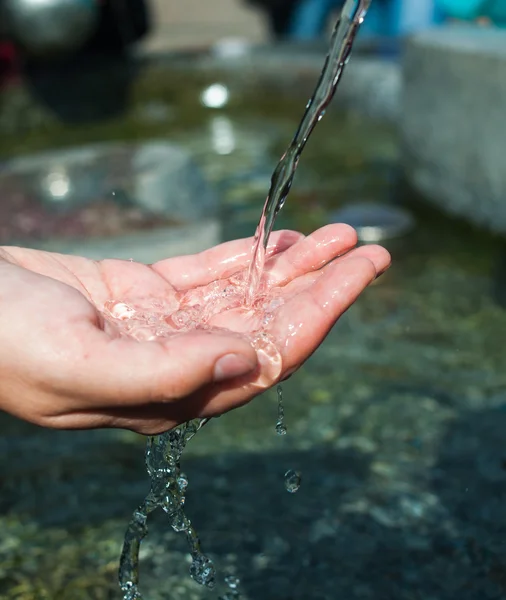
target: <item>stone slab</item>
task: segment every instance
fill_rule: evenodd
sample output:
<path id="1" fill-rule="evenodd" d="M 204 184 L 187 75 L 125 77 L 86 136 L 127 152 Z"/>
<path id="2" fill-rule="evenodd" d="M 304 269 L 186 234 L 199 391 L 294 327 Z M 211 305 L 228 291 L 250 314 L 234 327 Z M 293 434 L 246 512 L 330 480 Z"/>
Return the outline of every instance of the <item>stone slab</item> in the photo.
<path id="1" fill-rule="evenodd" d="M 404 167 L 408 179 L 418 192 L 443 208 L 495 231 L 506 232 L 506 172 L 504 158 L 506 147 L 506 31 L 486 28 L 454 26 L 419 33 L 406 43 L 403 64 L 404 89 L 403 93 L 401 125 L 404 150 Z"/>

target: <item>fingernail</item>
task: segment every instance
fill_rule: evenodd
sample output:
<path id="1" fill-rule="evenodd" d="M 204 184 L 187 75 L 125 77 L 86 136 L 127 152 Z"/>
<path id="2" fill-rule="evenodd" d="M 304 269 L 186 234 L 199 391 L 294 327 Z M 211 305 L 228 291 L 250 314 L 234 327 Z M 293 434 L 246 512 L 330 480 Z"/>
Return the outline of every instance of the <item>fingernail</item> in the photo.
<path id="1" fill-rule="evenodd" d="M 228 354 L 217 360 L 214 369 L 214 381 L 219 382 L 234 378 L 252 372 L 257 366 L 255 362 L 245 356 L 237 354 Z"/>

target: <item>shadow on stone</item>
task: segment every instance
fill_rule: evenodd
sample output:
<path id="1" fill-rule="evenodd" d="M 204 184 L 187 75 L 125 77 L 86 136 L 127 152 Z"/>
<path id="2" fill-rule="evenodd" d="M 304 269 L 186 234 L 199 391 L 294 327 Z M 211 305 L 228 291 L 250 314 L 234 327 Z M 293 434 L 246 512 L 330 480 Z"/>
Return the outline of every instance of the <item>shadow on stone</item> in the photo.
<path id="1" fill-rule="evenodd" d="M 504 441 L 506 426 L 506 403 L 495 409 L 468 413 L 453 423 L 448 429 L 441 448 L 438 462 L 432 472 L 432 486 L 448 515 L 443 525 L 449 535 L 439 539 L 439 556 L 446 556 L 454 575 L 460 579 L 461 587 L 455 591 L 459 598 L 473 600 L 477 598 L 501 599 L 506 597 L 506 448 Z"/>
<path id="2" fill-rule="evenodd" d="M 248 600 L 329 600 L 341 597 L 350 600 L 452 600 L 501 599 L 506 597 L 506 456 L 504 441 L 506 409 L 467 413 L 449 424 L 435 464 L 421 476 L 420 494 L 413 496 L 403 480 L 387 493 L 371 468 L 370 454 L 321 446 L 310 449 L 281 452 L 224 454 L 188 457 L 182 464 L 190 482 L 186 508 L 201 538 L 204 551 L 215 559 L 220 581 L 231 571 L 241 579 L 241 591 Z M 0 445 L 1 492 L 0 509 L 9 521 L 18 518 L 28 527 L 34 521 L 44 537 L 43 548 L 52 562 L 51 531 L 66 531 L 68 535 L 56 539 L 70 557 L 74 545 L 78 550 L 77 569 L 90 562 L 104 563 L 103 544 L 111 546 L 110 565 L 106 578 L 110 593 L 95 594 L 97 598 L 116 598 L 116 558 L 127 519 L 148 489 L 142 461 L 142 444 L 122 442 L 113 432 L 59 433 L 35 430 L 27 437 L 25 425 L 5 436 Z M 173 599 L 217 597 L 189 580 L 185 540 L 169 530 L 163 513 L 153 518 L 144 548 L 141 569 L 142 588 L 149 600 Z M 283 487 L 283 473 L 290 468 L 302 471 L 303 483 L 297 495 L 288 494 Z M 21 554 L 29 562 L 31 537 Z M 91 531 L 101 540 L 89 548 Z M 42 565 L 45 556 L 37 554 L 34 560 Z"/>

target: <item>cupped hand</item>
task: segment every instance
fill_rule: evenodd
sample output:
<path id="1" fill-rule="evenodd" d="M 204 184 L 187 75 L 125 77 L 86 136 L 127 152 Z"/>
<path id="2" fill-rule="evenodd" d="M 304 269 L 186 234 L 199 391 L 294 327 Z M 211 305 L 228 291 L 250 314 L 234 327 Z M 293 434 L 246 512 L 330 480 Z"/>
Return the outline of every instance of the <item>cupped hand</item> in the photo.
<path id="1" fill-rule="evenodd" d="M 159 433 L 191 418 L 216 416 L 241 405 L 298 369 L 320 344 L 340 316 L 372 281 L 389 267 L 391 257 L 379 246 L 356 247 L 356 233 L 346 225 L 329 225 L 306 237 L 292 231 L 275 232 L 270 243 L 262 288 L 267 295 L 281 300 L 262 330 L 276 346 L 276 359 L 269 361 L 248 336 L 256 320 L 245 307 L 215 313 L 211 321 L 212 330 L 196 329 L 153 341 L 139 341 L 119 335 L 102 313 L 109 300 L 163 299 L 234 277 L 245 279 L 251 257 L 252 239 L 229 242 L 196 255 L 173 258 L 150 265 L 118 260 L 91 261 L 84 258 L 5 246 L 0 252 L 0 408 L 26 420 L 42 426 L 70 429 L 117 427 L 148 434 Z"/>

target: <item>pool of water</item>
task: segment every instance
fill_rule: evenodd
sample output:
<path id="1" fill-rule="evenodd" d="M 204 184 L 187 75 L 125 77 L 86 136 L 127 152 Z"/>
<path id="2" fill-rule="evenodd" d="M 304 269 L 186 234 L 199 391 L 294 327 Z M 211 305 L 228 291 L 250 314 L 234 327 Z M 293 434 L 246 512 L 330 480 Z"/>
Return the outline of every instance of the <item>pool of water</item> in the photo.
<path id="1" fill-rule="evenodd" d="M 347 312 L 309 363 L 284 385 L 287 437 L 276 436 L 277 401 L 275 391 L 267 392 L 246 407 L 210 423 L 188 446 L 183 468 L 189 477 L 188 512 L 222 575 L 237 575 L 244 600 L 474 600 L 506 598 L 506 377 L 504 347 L 506 336 L 506 250 L 504 242 L 426 207 L 403 183 L 398 167 L 399 149 L 394 128 L 350 110 L 331 109 L 307 146 L 293 190 L 277 225 L 309 231 L 328 222 L 337 209 L 357 200 L 403 207 L 410 211 L 416 227 L 402 237 L 385 242 L 394 258 L 393 268 Z M 2 415 L 0 422 L 0 597 L 10 600 L 119 600 L 116 574 L 123 533 L 131 513 L 146 491 L 142 438 L 126 432 L 47 432 Z M 0 120 L 0 154 L 10 156 L 101 141 L 167 139 L 191 150 L 220 195 L 224 239 L 253 234 L 272 169 L 294 130 L 307 97 L 309 74 L 296 72 L 267 82 L 222 72 L 194 72 L 159 64 L 141 68 L 122 114 L 108 115 L 101 121 L 57 117 L 43 102 L 33 106 L 26 91 L 16 88 L 4 95 Z M 201 600 L 220 596 L 197 586 L 189 579 L 185 541 L 157 518 L 142 549 L 142 579 L 146 600 Z M 227 87 L 229 98 L 221 109 L 203 105 L 202 94 L 216 83 Z M 296 494 L 287 494 L 282 476 L 289 468 L 302 472 L 302 486 Z"/>

